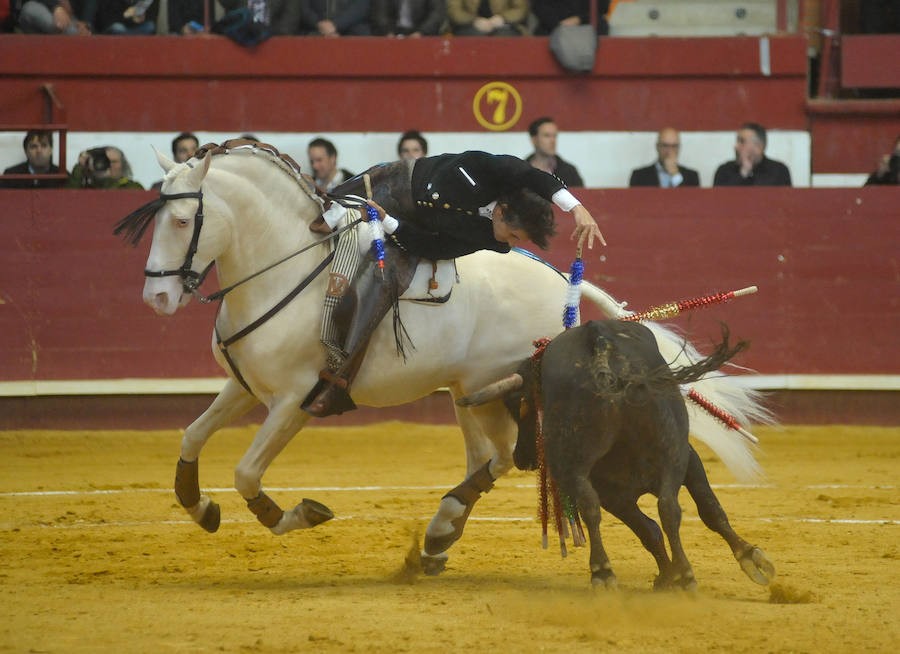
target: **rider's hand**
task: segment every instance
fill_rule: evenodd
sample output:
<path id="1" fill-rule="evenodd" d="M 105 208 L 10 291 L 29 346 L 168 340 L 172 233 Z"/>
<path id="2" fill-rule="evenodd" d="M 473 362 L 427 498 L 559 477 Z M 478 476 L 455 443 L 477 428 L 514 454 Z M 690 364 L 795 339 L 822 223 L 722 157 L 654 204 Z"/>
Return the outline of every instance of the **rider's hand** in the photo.
<path id="1" fill-rule="evenodd" d="M 572 211 L 576 223 L 576 227 L 569 240 L 576 238 L 580 249 L 583 245 L 585 238 L 587 238 L 589 250 L 593 248 L 593 242 L 595 237 L 599 240 L 602 245 L 606 246 L 607 244 L 596 222 L 584 206 L 579 204 Z"/>
<path id="2" fill-rule="evenodd" d="M 385 233 L 390 234 L 394 233 L 399 225 L 398 221 L 393 217 L 386 213 L 382 207 L 372 200 L 367 200 L 367 204 L 377 210 L 378 218 L 382 223 Z"/>
<path id="3" fill-rule="evenodd" d="M 386 213 L 384 209 L 373 200 L 367 200 L 367 204 L 372 207 L 377 211 L 379 220 L 382 221 L 385 219 Z"/>

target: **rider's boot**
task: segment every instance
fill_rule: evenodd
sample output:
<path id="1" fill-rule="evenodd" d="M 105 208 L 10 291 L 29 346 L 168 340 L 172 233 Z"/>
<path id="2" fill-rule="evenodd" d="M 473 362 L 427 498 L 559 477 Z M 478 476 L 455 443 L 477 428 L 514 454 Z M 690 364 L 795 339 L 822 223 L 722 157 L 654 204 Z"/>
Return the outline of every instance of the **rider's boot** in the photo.
<path id="1" fill-rule="evenodd" d="M 367 346 L 372 334 L 393 304 L 394 298 L 405 290 L 409 282 L 405 275 L 396 275 L 397 265 L 402 270 L 406 261 L 395 261 L 385 276 L 370 257 L 362 265 L 362 274 L 358 276 L 353 289 L 344 297 L 335 317 L 336 322 L 340 322 L 342 314 L 352 313 L 344 342 L 345 357 L 329 356 L 329 366 L 319 372 L 319 380 L 301 404 L 301 408 L 316 417 L 323 417 L 357 409 L 350 395 L 350 387 L 365 357 Z"/>

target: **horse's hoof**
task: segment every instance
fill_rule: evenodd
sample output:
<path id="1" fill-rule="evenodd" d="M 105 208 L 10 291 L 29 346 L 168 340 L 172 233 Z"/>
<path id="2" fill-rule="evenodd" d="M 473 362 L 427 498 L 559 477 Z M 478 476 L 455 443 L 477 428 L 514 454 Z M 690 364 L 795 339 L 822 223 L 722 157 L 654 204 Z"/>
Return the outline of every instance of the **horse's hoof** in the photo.
<path id="1" fill-rule="evenodd" d="M 323 504 L 311 499 L 303 498 L 300 507 L 302 507 L 303 515 L 311 528 L 334 518 L 334 514 L 328 507 Z"/>
<path id="2" fill-rule="evenodd" d="M 203 514 L 198 524 L 205 530 L 210 533 L 214 533 L 219 529 L 221 518 L 221 513 L 220 506 L 216 503 L 210 501 Z"/>
<path id="3" fill-rule="evenodd" d="M 749 578 L 756 583 L 762 585 L 767 585 L 775 578 L 775 570 L 774 566 L 761 549 L 757 547 L 753 547 L 742 555 L 739 561 L 742 569 Z"/>
<path id="4" fill-rule="evenodd" d="M 422 569 L 423 573 L 429 576 L 436 576 L 445 570 L 446 564 L 449 556 L 446 552 L 442 552 L 436 555 L 431 555 L 424 551 L 420 555 Z"/>

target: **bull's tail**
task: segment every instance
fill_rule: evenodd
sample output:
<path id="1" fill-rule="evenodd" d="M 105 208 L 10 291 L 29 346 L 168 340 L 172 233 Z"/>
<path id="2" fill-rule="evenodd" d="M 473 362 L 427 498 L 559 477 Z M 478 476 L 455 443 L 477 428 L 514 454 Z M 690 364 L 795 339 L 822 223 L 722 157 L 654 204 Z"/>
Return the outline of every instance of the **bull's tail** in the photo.
<path id="1" fill-rule="evenodd" d="M 702 379 L 711 373 L 719 369 L 740 352 L 749 347 L 749 342 L 741 341 L 732 347 L 729 342 L 729 328 L 723 324 L 721 328 L 722 336 L 722 342 L 718 344 L 710 355 L 693 363 L 674 368 L 670 368 L 672 381 L 682 385 L 694 383 Z"/>
<path id="2" fill-rule="evenodd" d="M 712 449 L 738 480 L 752 481 L 761 477 L 761 471 L 755 459 L 753 446 L 737 432 L 727 427 L 693 402 L 687 402 L 691 434 Z M 771 424 L 775 422 L 773 414 L 762 405 L 762 394 L 741 383 L 740 377 L 711 372 L 690 384 L 693 388 L 716 406 L 732 416 L 745 428 L 753 424 Z M 703 359 L 697 350 L 674 330 L 659 323 L 641 322 L 654 333 L 662 357 L 673 367 L 689 367 Z M 608 319 L 619 319 L 630 314 L 623 304 L 604 291 L 584 280 L 581 285 L 583 298 L 598 306 Z"/>

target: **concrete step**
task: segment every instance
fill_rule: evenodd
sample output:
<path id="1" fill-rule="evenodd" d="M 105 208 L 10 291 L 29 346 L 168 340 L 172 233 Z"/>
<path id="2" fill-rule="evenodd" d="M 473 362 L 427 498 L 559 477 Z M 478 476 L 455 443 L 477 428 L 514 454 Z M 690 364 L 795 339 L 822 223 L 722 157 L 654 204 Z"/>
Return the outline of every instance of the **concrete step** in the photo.
<path id="1" fill-rule="evenodd" d="M 770 34 L 776 31 L 777 10 L 775 0 L 745 0 L 741 1 L 715 0 L 659 0 L 655 1 L 637 0 L 633 2 L 619 2 L 609 20 L 611 36 L 718 36 Z"/>

